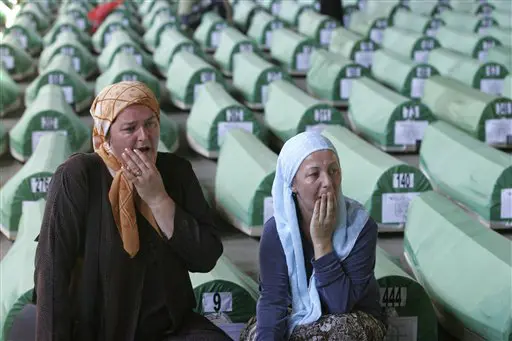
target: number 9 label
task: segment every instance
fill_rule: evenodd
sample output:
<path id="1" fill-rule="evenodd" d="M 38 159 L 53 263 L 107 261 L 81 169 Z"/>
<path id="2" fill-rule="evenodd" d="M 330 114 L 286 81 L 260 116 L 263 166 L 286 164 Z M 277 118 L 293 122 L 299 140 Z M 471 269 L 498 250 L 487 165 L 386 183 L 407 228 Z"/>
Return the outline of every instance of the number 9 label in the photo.
<path id="1" fill-rule="evenodd" d="M 232 292 L 210 292 L 208 293 L 203 293 L 202 298 L 203 313 L 209 313 L 232 312 Z"/>

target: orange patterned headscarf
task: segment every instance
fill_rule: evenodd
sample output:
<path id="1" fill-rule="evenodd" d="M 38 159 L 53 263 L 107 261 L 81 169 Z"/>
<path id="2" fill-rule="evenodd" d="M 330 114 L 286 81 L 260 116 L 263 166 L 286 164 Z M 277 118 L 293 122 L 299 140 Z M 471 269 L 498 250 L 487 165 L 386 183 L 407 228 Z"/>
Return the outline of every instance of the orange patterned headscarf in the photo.
<path id="1" fill-rule="evenodd" d="M 120 161 L 110 151 L 106 137 L 112 124 L 118 115 L 127 107 L 136 104 L 145 106 L 151 109 L 159 120 L 160 110 L 158 101 L 149 87 L 142 82 L 134 81 L 124 81 L 105 87 L 96 97 L 91 107 L 90 112 L 94 120 L 93 135 L 93 144 L 94 150 L 102 159 L 109 168 L 116 172 L 109 193 L 109 197 L 115 222 L 119 231 L 125 251 L 133 258 L 139 250 L 139 238 L 135 207 L 135 205 L 160 235 L 160 231 L 148 205 L 136 195 L 132 186 L 124 176 Z"/>

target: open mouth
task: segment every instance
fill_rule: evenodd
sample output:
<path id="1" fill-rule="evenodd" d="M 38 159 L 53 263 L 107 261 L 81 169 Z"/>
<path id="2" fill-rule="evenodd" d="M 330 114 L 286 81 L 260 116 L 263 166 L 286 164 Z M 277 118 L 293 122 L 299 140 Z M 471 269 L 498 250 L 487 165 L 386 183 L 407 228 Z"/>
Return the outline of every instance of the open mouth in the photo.
<path id="1" fill-rule="evenodd" d="M 141 148 L 137 148 L 140 152 L 144 153 L 148 153 L 151 149 L 150 147 L 139 147 Z"/>

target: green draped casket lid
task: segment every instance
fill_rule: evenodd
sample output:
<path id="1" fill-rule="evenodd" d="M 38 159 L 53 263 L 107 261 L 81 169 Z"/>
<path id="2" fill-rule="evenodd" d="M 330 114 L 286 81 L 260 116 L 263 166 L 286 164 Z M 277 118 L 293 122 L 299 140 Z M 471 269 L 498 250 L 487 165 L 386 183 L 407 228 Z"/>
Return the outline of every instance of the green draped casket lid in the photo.
<path id="1" fill-rule="evenodd" d="M 278 17 L 290 27 L 297 27 L 299 24 L 299 18 L 303 11 L 310 9 L 312 7 L 304 4 L 301 4 L 295 1 L 281 1 L 281 7 L 279 12 Z"/>
<path id="2" fill-rule="evenodd" d="M 7 151 L 8 147 L 8 133 L 7 131 L 1 122 L 0 123 L 0 156 L 4 155 Z"/>
<path id="3" fill-rule="evenodd" d="M 487 61 L 492 62 L 496 62 L 501 64 L 505 66 L 509 71 L 510 72 L 512 72 L 512 58 L 510 57 L 512 54 L 512 47 L 506 46 L 496 46 L 488 50 Z"/>
<path id="4" fill-rule="evenodd" d="M 0 118 L 7 114 L 20 108 L 22 104 L 21 94 L 21 90 L 18 84 L 14 81 L 12 79 L 6 70 L 0 65 Z"/>
<path id="5" fill-rule="evenodd" d="M 405 335 L 407 335 L 417 341 L 431 341 L 438 340 L 438 324 L 435 312 L 429 297 L 421 285 L 404 271 L 390 255 L 380 247 L 377 247 L 376 253 L 375 276 L 378 282 L 380 291 L 380 306 L 385 309 L 388 320 L 388 325 L 387 340 L 398 340 Z M 412 335 L 417 335 L 414 339 Z"/>
<path id="6" fill-rule="evenodd" d="M 421 192 L 431 190 L 431 186 L 428 180 L 418 168 L 409 165 L 374 147 L 344 127 L 336 126 L 330 126 L 325 128 L 322 134 L 332 142 L 340 156 L 342 155 L 342 167 L 343 171 L 342 184 L 343 191 L 345 195 L 363 204 L 379 226 L 380 231 L 396 231 L 404 226 L 406 219 L 407 208 L 410 201 Z"/>
<path id="7" fill-rule="evenodd" d="M 368 38 L 348 30 L 342 27 L 338 27 L 333 32 L 331 38 L 331 42 L 329 46 L 329 51 L 333 52 L 353 61 L 365 67 L 371 67 L 373 60 L 373 55 L 375 51 L 379 49 L 379 45 Z"/>
<path id="8" fill-rule="evenodd" d="M 161 111 L 160 116 L 160 138 L 159 147 L 164 146 L 167 152 L 173 153 L 177 151 L 179 147 L 180 143 L 179 134 L 179 129 L 178 125 L 175 120 L 171 119 L 165 112 Z"/>
<path id="9" fill-rule="evenodd" d="M 371 1 L 366 1 L 365 8 L 361 13 L 368 13 L 369 17 L 376 18 L 378 17 L 385 18 L 388 26 L 393 26 L 394 22 L 394 18 L 397 12 L 402 11 L 409 11 L 408 5 L 399 0 L 383 1 L 379 1 L 369 0 Z"/>
<path id="10" fill-rule="evenodd" d="M 421 33 L 416 33 L 401 29 L 390 27 L 385 30 L 383 40 L 381 45 L 385 49 L 387 49 L 397 54 L 403 55 L 405 57 L 419 63 L 426 62 L 428 59 L 428 55 L 431 51 L 440 47 L 439 43 L 435 38 L 426 36 Z"/>
<path id="11" fill-rule="evenodd" d="M 218 46 L 220 42 L 220 36 L 222 31 L 228 26 L 226 21 L 221 17 L 217 14 L 213 12 L 210 12 L 203 15 L 201 19 L 201 23 L 195 31 L 193 35 L 194 40 L 198 42 L 202 48 L 206 51 L 211 51 L 215 50 Z"/>
<path id="12" fill-rule="evenodd" d="M 512 28 L 511 28 L 490 27 L 489 29 L 485 30 L 485 32 L 481 33 L 480 36 L 490 36 L 498 40 L 501 44 L 501 45 L 505 46 L 509 49 L 511 49 L 512 47 L 512 39 L 509 38 L 512 36 Z"/>
<path id="13" fill-rule="evenodd" d="M 233 75 L 233 84 L 244 100 L 244 104 L 255 109 L 262 109 L 267 100 L 268 96 L 268 86 L 274 81 L 282 79 L 291 80 L 291 77 L 279 67 L 271 63 L 254 53 L 247 52 L 236 55 L 235 59 Z"/>
<path id="14" fill-rule="evenodd" d="M 43 32 L 47 30 L 50 26 L 50 22 L 48 17 L 46 17 L 46 13 L 42 12 L 38 5 L 34 3 L 28 2 L 23 5 L 22 9 L 18 12 L 17 17 L 26 16 L 36 24 L 36 30 L 39 32 Z"/>
<path id="15" fill-rule="evenodd" d="M 26 89 L 25 102 L 25 106 L 30 106 L 37 96 L 40 90 L 44 85 L 49 84 L 59 85 L 64 93 L 66 101 L 78 112 L 88 108 L 93 99 L 93 92 L 85 81 L 74 69 L 72 57 L 62 54 L 54 56 L 50 63 L 44 70 Z"/>
<path id="16" fill-rule="evenodd" d="M 55 42 L 43 50 L 39 60 L 39 73 L 41 73 L 50 63 L 55 55 L 62 54 L 67 55 L 72 57 L 73 67 L 77 73 L 79 73 L 82 77 L 87 78 L 96 72 L 97 68 L 95 58 L 84 45 L 81 44 L 74 33 L 70 32 L 64 32 L 59 34 Z"/>
<path id="17" fill-rule="evenodd" d="M 321 46 L 327 47 L 330 44 L 332 31 L 338 26 L 338 24 L 335 19 L 331 18 L 330 16 L 324 15 L 318 13 L 312 9 L 304 10 L 299 17 L 298 24 L 298 31 L 305 36 L 312 38 Z"/>
<path id="18" fill-rule="evenodd" d="M 241 129 L 245 130 L 261 139 L 263 138 L 262 128 L 252 112 L 238 102 L 227 92 L 223 86 L 215 82 L 211 82 L 205 84 L 193 106 L 187 120 L 187 138 L 192 149 L 206 157 L 213 158 L 217 158 L 221 146 L 227 132 L 233 129 Z"/>
<path id="19" fill-rule="evenodd" d="M 503 95 L 509 97 L 507 98 L 512 98 L 512 77 L 509 73 L 509 75 L 505 77 L 504 82 L 504 86 Z"/>
<path id="20" fill-rule="evenodd" d="M 145 17 L 150 14 L 155 5 L 165 1 L 149 1 L 139 0 L 138 13 L 140 17 Z"/>
<path id="21" fill-rule="evenodd" d="M 90 149 L 90 134 L 89 129 L 80 119 L 66 101 L 61 87 L 51 84 L 47 84 L 42 87 L 33 103 L 30 104 L 16 124 L 9 132 L 10 138 L 10 147 L 11 153 L 15 159 L 24 162 L 34 153 L 41 137 L 55 131 L 64 134 L 68 136 L 68 142 L 72 151 L 86 151 Z"/>
<path id="22" fill-rule="evenodd" d="M 110 68 L 116 55 L 121 52 L 133 55 L 136 62 L 147 70 L 151 70 L 152 66 L 152 59 L 139 44 L 132 40 L 128 33 L 122 30 L 112 32 L 112 40 L 102 51 L 98 58 L 98 67 L 103 72 Z"/>
<path id="23" fill-rule="evenodd" d="M 500 46 L 501 44 L 496 38 L 489 36 L 479 36 L 473 33 L 469 32 L 458 31 L 458 30 L 444 26 L 444 27 L 439 28 L 436 38 L 442 47 L 451 49 L 479 60 L 481 62 L 485 62 L 487 58 L 487 50 L 495 46 Z"/>
<path id="24" fill-rule="evenodd" d="M 260 236 L 263 230 L 264 223 L 273 216 L 273 204 L 271 192 L 277 161 L 277 155 L 262 143 L 257 136 L 240 129 L 235 129 L 228 133 L 221 148 L 217 164 L 215 183 L 215 195 L 216 209 L 222 213 L 232 224 L 246 234 L 253 236 Z M 244 165 L 242 172 L 240 165 Z"/>
<path id="25" fill-rule="evenodd" d="M 154 1 L 155 3 L 150 13 L 143 16 L 142 22 L 142 26 L 148 31 L 160 17 L 168 19 L 173 22 L 177 23 L 178 21 L 177 17 L 170 4 L 166 1 Z"/>
<path id="26" fill-rule="evenodd" d="M 39 33 L 35 30 L 34 26 L 34 22 L 30 21 L 29 17 L 19 17 L 21 18 L 16 18 L 14 22 L 11 27 L 7 28 L 4 33 L 4 38 L 8 35 L 12 35 L 18 40 L 20 45 L 26 52 L 32 56 L 37 56 L 43 48 L 43 40 Z"/>
<path id="27" fill-rule="evenodd" d="M 36 62 L 32 58 L 23 48 L 15 37 L 11 33 L 3 37 L 0 42 L 0 49 L 1 63 L 3 67 L 15 81 L 20 81 L 33 75 L 37 71 L 36 66 Z"/>
<path id="28" fill-rule="evenodd" d="M 53 133 L 42 137 L 33 155 L 23 167 L 12 177 L 8 180 L 0 190 L 0 198 L 2 202 L 0 209 L 0 230 L 7 238 L 12 240 L 16 239 L 24 201 L 34 201 L 46 197 L 51 178 L 57 167 L 67 159 L 72 153 L 68 143 L 69 138 L 60 133 Z"/>
<path id="29" fill-rule="evenodd" d="M 472 136 L 491 145 L 499 147 L 512 145 L 512 99 L 487 94 L 463 84 L 458 81 L 451 78 L 440 76 L 433 76 L 425 81 L 424 94 L 422 102 L 429 107 L 437 118 L 450 123 L 465 131 Z"/>
<path id="30" fill-rule="evenodd" d="M 81 30 L 85 32 L 89 32 L 91 25 L 88 18 L 88 10 L 84 6 L 79 3 L 71 3 L 64 9 L 63 15 L 73 18 L 76 24 Z"/>
<path id="31" fill-rule="evenodd" d="M 160 100 L 161 96 L 160 84 L 158 79 L 143 67 L 137 63 L 137 61 L 133 54 L 130 54 L 123 51 L 117 53 L 110 67 L 102 74 L 97 79 L 95 86 L 95 93 L 96 95 L 100 93 L 102 89 L 109 85 L 123 81 L 140 81 L 146 84 L 155 94 L 156 98 Z"/>
<path id="32" fill-rule="evenodd" d="M 179 30 L 178 22 L 177 22 L 174 17 L 165 16 L 164 14 L 157 16 L 151 26 L 146 32 L 143 36 L 143 38 L 145 45 L 150 51 L 155 51 L 161 44 L 163 31 L 164 32 L 169 29 L 174 30 Z"/>
<path id="33" fill-rule="evenodd" d="M 233 21 L 238 28 L 245 32 L 250 25 L 253 17 L 257 11 L 264 11 L 264 8 L 260 6 L 256 2 L 252 1 L 239 1 L 235 7 L 234 5 L 233 12 Z"/>
<path id="34" fill-rule="evenodd" d="M 251 24 L 247 32 L 247 36 L 248 36 L 262 49 L 270 49 L 272 40 L 273 31 L 284 27 L 284 23 L 279 19 L 275 17 L 264 11 L 258 11 L 254 16 L 252 20 Z"/>
<path id="35" fill-rule="evenodd" d="M 364 12 L 356 12 L 351 16 L 350 25 L 348 29 L 369 39 L 378 44 L 381 44 L 383 39 L 384 31 L 388 26 L 388 22 L 387 17 L 380 15 L 373 15 L 371 16 Z"/>
<path id="36" fill-rule="evenodd" d="M 0 305 L 0 340 L 9 340 L 8 335 L 17 316 L 23 308 L 21 301 L 26 304 L 31 300 L 31 296 L 34 286 L 35 257 L 38 243 L 35 240 L 39 234 L 43 218 L 45 206 L 45 200 L 41 199 L 33 202 L 27 202 L 23 204 L 23 213 L 21 217 L 20 225 L 17 239 L 0 263 L 0 272 L 3 274 L 0 277 L 0 294 L 2 298 Z"/>
<path id="37" fill-rule="evenodd" d="M 220 71 L 199 57 L 187 51 L 182 50 L 174 55 L 174 57 L 168 69 L 166 86 L 170 93 L 173 104 L 184 110 L 190 109 L 197 97 L 203 84 L 209 82 L 217 82 L 225 86 L 224 80 Z"/>
<path id="38" fill-rule="evenodd" d="M 308 91 L 317 97 L 330 102 L 330 104 L 336 105 L 345 104 L 349 98 L 351 89 L 352 79 L 371 75 L 368 69 L 352 61 L 334 53 L 320 49 L 313 51 L 311 67 L 307 75 L 306 79 Z"/>
<path id="39" fill-rule="evenodd" d="M 58 14 L 61 15 L 65 14 L 70 7 L 76 6 L 81 9 L 87 13 L 93 9 L 94 3 L 93 1 L 81 0 L 74 1 L 72 0 L 65 0 L 63 1 L 62 1 L 59 8 L 58 9 Z"/>
<path id="40" fill-rule="evenodd" d="M 234 323 L 247 323 L 256 313 L 256 305 L 259 295 L 258 284 L 234 265 L 227 257 L 221 256 L 212 270 L 207 273 L 190 273 L 190 276 L 196 300 L 196 304 L 195 311 L 205 316 L 218 314 L 220 313 L 226 315 Z"/>
<path id="41" fill-rule="evenodd" d="M 214 59 L 219 65 L 224 74 L 231 75 L 233 70 L 234 57 L 239 53 L 252 52 L 259 53 L 257 45 L 248 37 L 243 34 L 235 28 L 230 27 L 226 27 L 222 32 L 220 36 L 220 42 L 213 57 Z"/>
<path id="42" fill-rule="evenodd" d="M 265 11 L 269 13 L 273 16 L 277 16 L 279 14 L 281 7 L 282 0 L 260 0 L 258 1 L 260 5 L 261 6 L 267 10 Z M 260 13 L 264 11 L 262 11 L 257 12 Z M 254 16 L 253 19 L 254 21 Z"/>
<path id="43" fill-rule="evenodd" d="M 442 19 L 429 17 L 424 15 L 422 15 L 409 11 L 401 9 L 402 10 L 397 11 L 394 17 L 394 27 L 402 30 L 406 30 L 419 34 L 432 37 L 436 36 L 438 28 L 445 25 L 444 21 Z"/>
<path id="44" fill-rule="evenodd" d="M 117 19 L 121 21 L 125 27 L 129 27 L 135 33 L 139 36 L 144 33 L 145 29 L 140 23 L 138 18 L 136 18 L 132 11 L 126 8 L 123 8 L 124 4 L 115 8 L 109 15 L 109 16 Z"/>
<path id="45" fill-rule="evenodd" d="M 411 12 L 420 15 L 427 17 L 437 18 L 441 12 L 448 10 L 452 10 L 448 2 L 418 0 L 409 0 L 407 4 Z"/>
<path id="46" fill-rule="evenodd" d="M 434 116 L 428 106 L 418 101 L 410 99 L 367 77 L 353 80 L 351 94 L 349 101 L 349 118 L 353 129 L 384 151 L 393 152 L 400 152 L 417 151 L 418 145 L 421 141 L 425 130 L 429 123 L 435 120 Z"/>
<path id="47" fill-rule="evenodd" d="M 511 28 L 512 30 L 511 14 L 511 10 L 509 6 L 507 9 L 493 11 L 492 15 L 490 15 L 498 24 L 499 27 L 510 30 Z M 508 5 L 505 1 L 504 3 L 506 7 Z"/>
<path id="48" fill-rule="evenodd" d="M 181 32 L 174 29 L 167 29 L 162 32 L 161 43 L 154 52 L 153 57 L 153 61 L 161 74 L 166 77 L 168 68 L 172 62 L 175 55 L 181 51 L 186 51 L 199 56 L 203 56 L 201 50 L 198 44 L 194 41 L 190 39 Z"/>
<path id="49" fill-rule="evenodd" d="M 57 38 L 58 35 L 63 32 L 73 32 L 76 36 L 82 45 L 86 46 L 88 48 L 92 47 L 92 42 L 91 38 L 87 33 L 83 31 L 77 26 L 76 21 L 71 17 L 66 16 L 62 17 L 59 17 L 53 25 L 51 29 L 47 32 L 43 39 L 45 48 L 53 44 Z"/>
<path id="50" fill-rule="evenodd" d="M 493 227 L 512 226 L 512 163 L 510 155 L 495 149 L 475 139 L 464 132 L 442 121 L 438 121 L 427 128 L 420 155 L 420 166 L 435 187 L 470 210 L 478 214 L 483 221 Z"/>
<path id="51" fill-rule="evenodd" d="M 445 11 L 438 16 L 445 22 L 447 26 L 456 30 L 468 33 L 474 33 L 483 34 L 490 27 L 496 26 L 499 24 L 491 17 L 481 17 L 473 15 L 473 14 L 455 11 Z"/>
<path id="52" fill-rule="evenodd" d="M 276 137 L 283 142 L 304 131 L 320 131 L 329 125 L 345 125 L 342 113 L 330 106 L 315 98 L 307 94 L 287 80 L 277 80 L 269 86 L 268 102 L 265 105 L 265 113 L 264 115 L 266 124 Z"/>
<path id="53" fill-rule="evenodd" d="M 509 74 L 509 70 L 502 64 L 494 62 L 486 62 L 482 63 L 477 60 L 465 55 L 456 52 L 449 49 L 442 48 L 433 51 L 429 57 L 429 63 L 439 71 L 441 75 L 455 79 L 471 87 L 492 95 L 499 95 L 503 94 L 504 84 L 504 78 Z"/>
<path id="54" fill-rule="evenodd" d="M 512 299 L 512 264 L 511 256 L 512 242 L 481 224 L 448 199 L 432 190 L 421 195 L 409 205 L 407 224 L 404 236 L 404 248 L 406 258 L 416 277 L 431 298 L 441 315 L 440 321 L 459 338 L 472 334 L 474 340 L 510 341 L 512 334 L 512 311 L 509 306 Z M 471 285 L 463 285 L 459 283 L 471 283 Z"/>
<path id="55" fill-rule="evenodd" d="M 425 79 L 439 74 L 438 70 L 430 64 L 423 63 L 419 64 L 402 55 L 394 53 L 393 50 L 382 49 L 375 52 L 373 59 L 372 72 L 373 77 L 402 95 L 414 99 L 420 99 L 423 95 L 423 90 Z"/>
<path id="56" fill-rule="evenodd" d="M 274 31 L 273 34 L 271 49 L 271 57 L 281 64 L 286 70 L 292 74 L 306 74 L 310 67 L 310 59 L 313 49 L 317 48 L 318 44 L 311 38 L 306 37 L 287 28 L 282 28 Z"/>
<path id="57" fill-rule="evenodd" d="M 492 3 L 491 5 L 492 0 L 490 1 L 477 1 L 473 2 L 464 0 L 451 0 L 448 4 L 453 11 L 455 12 L 472 15 L 473 17 L 477 17 L 481 16 L 483 17 L 491 15 L 494 11 L 495 7 Z M 507 11 L 510 12 L 510 7 L 508 7 Z"/>
<path id="58" fill-rule="evenodd" d="M 92 41 L 94 49 L 97 53 L 101 53 L 101 52 L 105 47 L 112 39 L 112 33 L 118 30 L 122 30 L 126 31 L 133 40 L 141 47 L 144 43 L 143 39 L 127 25 L 118 17 L 116 18 L 115 16 L 109 15 L 96 31 L 92 37 Z"/>

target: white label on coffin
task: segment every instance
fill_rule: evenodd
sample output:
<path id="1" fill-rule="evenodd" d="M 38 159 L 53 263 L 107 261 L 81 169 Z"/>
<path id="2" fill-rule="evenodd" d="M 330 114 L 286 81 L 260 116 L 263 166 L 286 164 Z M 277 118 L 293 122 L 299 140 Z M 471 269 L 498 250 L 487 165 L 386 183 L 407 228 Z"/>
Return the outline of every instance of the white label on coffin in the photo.
<path id="1" fill-rule="evenodd" d="M 78 18 L 80 19 L 76 19 L 77 26 L 82 30 L 86 29 L 85 28 L 85 20 L 82 18 Z"/>
<path id="2" fill-rule="evenodd" d="M 63 91 L 66 102 L 70 104 L 74 103 L 74 90 L 72 86 L 61 86 L 62 91 Z"/>
<path id="3" fill-rule="evenodd" d="M 138 54 L 134 54 L 135 59 L 137 64 L 140 65 L 142 65 L 142 55 Z"/>
<path id="4" fill-rule="evenodd" d="M 418 317 L 414 316 L 409 316 L 405 317 L 388 317 L 388 330 L 386 336 L 385 341 L 417 341 Z"/>
<path id="5" fill-rule="evenodd" d="M 107 46 L 111 40 L 112 36 L 111 38 L 112 33 L 111 32 L 107 32 L 106 34 L 105 32 L 104 39 L 104 45 Z"/>
<path id="6" fill-rule="evenodd" d="M 34 193 L 45 193 L 48 191 L 48 187 L 50 183 L 51 179 L 51 177 L 32 177 L 34 178 L 30 178 L 30 182 L 31 192 Z"/>
<path id="7" fill-rule="evenodd" d="M 507 144 L 507 137 L 509 140 L 512 135 L 512 119 L 491 119 L 485 121 L 485 139 L 486 143 L 491 144 Z"/>
<path id="8" fill-rule="evenodd" d="M 79 57 L 73 57 L 72 61 L 74 69 L 76 72 L 80 72 L 81 65 L 81 61 Z"/>
<path id="9" fill-rule="evenodd" d="M 266 103 L 268 99 L 268 85 L 262 85 L 261 88 L 261 104 L 266 104 Z"/>
<path id="10" fill-rule="evenodd" d="M 138 78 L 137 75 L 133 74 L 123 74 L 122 77 L 122 81 L 137 81 Z"/>
<path id="11" fill-rule="evenodd" d="M 407 287 L 380 287 L 380 303 L 381 307 L 405 307 L 407 302 Z"/>
<path id="12" fill-rule="evenodd" d="M 271 48 L 272 40 L 272 38 L 273 30 L 269 30 L 265 32 L 265 45 L 267 48 Z"/>
<path id="13" fill-rule="evenodd" d="M 253 132 L 253 122 L 219 122 L 217 126 L 217 139 L 219 147 L 222 143 L 227 132 L 232 129 L 242 129 L 252 134 Z"/>
<path id="14" fill-rule="evenodd" d="M 487 51 L 479 51 L 478 54 L 478 60 L 482 63 L 486 62 L 487 61 L 488 53 Z"/>
<path id="15" fill-rule="evenodd" d="M 31 137 L 32 143 L 32 151 L 33 153 L 36 149 L 37 145 L 38 145 L 41 138 L 42 137 L 45 135 L 47 135 L 53 133 L 59 133 L 67 136 L 67 131 L 65 130 L 51 130 L 47 131 L 32 131 Z"/>
<path id="16" fill-rule="evenodd" d="M 428 126 L 428 121 L 396 121 L 394 129 L 394 145 L 415 145 L 417 141 L 421 141 L 423 138 L 425 130 Z"/>
<path id="17" fill-rule="evenodd" d="M 312 131 L 320 133 L 327 127 L 328 127 L 328 124 L 325 124 L 321 123 L 319 124 L 311 125 L 307 125 L 305 130 L 308 132 Z"/>
<path id="18" fill-rule="evenodd" d="M 410 192 L 408 193 L 386 193 L 382 194 L 382 223 L 387 224 L 400 223 L 404 223 L 406 220 L 407 211 L 410 201 L 420 193 L 416 192 Z"/>
<path id="19" fill-rule="evenodd" d="M 504 86 L 505 84 L 503 79 L 482 79 L 480 82 L 480 91 L 481 91 L 488 94 L 495 95 L 499 95 L 503 94 Z"/>
<path id="20" fill-rule="evenodd" d="M 393 176 L 393 188 L 397 189 L 402 188 L 414 188 L 414 173 L 394 173 Z"/>
<path id="21" fill-rule="evenodd" d="M 383 39 L 384 31 L 380 29 L 374 29 L 376 28 L 372 29 L 371 30 L 370 35 L 370 39 L 375 42 L 379 44 L 381 44 Z"/>
<path id="22" fill-rule="evenodd" d="M 501 209 L 500 218 L 503 219 L 512 219 L 512 188 L 505 188 L 507 189 L 502 189 L 501 194 Z"/>
<path id="23" fill-rule="evenodd" d="M 370 67 L 372 65 L 373 55 L 373 51 L 357 51 L 354 58 L 356 63 L 357 63 L 366 67 Z"/>
<path id="24" fill-rule="evenodd" d="M 299 71 L 305 71 L 309 70 L 310 66 L 310 53 L 306 52 L 301 52 L 303 53 L 298 53 L 296 56 L 296 69 Z"/>
<path id="25" fill-rule="evenodd" d="M 426 31 L 426 35 L 430 37 L 435 37 L 437 33 L 438 29 L 427 29 Z"/>
<path id="26" fill-rule="evenodd" d="M 10 55 L 2 55 L 2 60 L 3 64 L 7 70 L 10 70 L 14 68 L 15 66 L 15 64 L 14 57 Z"/>
<path id="27" fill-rule="evenodd" d="M 415 51 L 414 54 L 414 58 L 415 62 L 420 63 L 426 63 L 428 60 L 429 52 L 431 51 L 425 50 L 421 50 L 419 51 Z"/>
<path id="28" fill-rule="evenodd" d="M 328 28 L 324 29 L 323 28 L 320 32 L 320 44 L 323 45 L 329 45 L 329 44 L 331 40 L 332 33 L 332 29 Z"/>
<path id="29" fill-rule="evenodd" d="M 210 37 L 211 47 L 216 47 L 219 45 L 221 32 L 219 29 L 219 31 L 215 31 L 211 32 L 211 33 Z"/>
<path id="30" fill-rule="evenodd" d="M 278 15 L 280 11 L 281 7 L 281 3 L 277 2 L 275 2 L 272 4 L 272 8 L 271 10 L 273 15 Z"/>
<path id="31" fill-rule="evenodd" d="M 413 78 L 411 82 L 411 92 L 410 96 L 413 98 L 422 98 L 424 91 L 425 83 L 425 79 L 423 78 Z"/>
<path id="32" fill-rule="evenodd" d="M 352 79 L 348 78 L 344 78 L 340 80 L 340 98 L 343 100 L 348 100 L 350 96 L 352 85 Z"/>
<path id="33" fill-rule="evenodd" d="M 215 292 L 217 293 L 203 293 L 202 300 L 203 312 L 205 313 L 232 312 L 232 305 L 233 301 L 231 292 L 219 292 L 221 293 Z"/>
<path id="34" fill-rule="evenodd" d="M 32 207 L 38 207 L 39 205 L 38 201 L 28 201 L 24 200 L 23 202 L 22 200 L 22 212 L 25 211 L 26 211 Z"/>
<path id="35" fill-rule="evenodd" d="M 264 224 L 274 215 L 273 204 L 273 198 L 271 197 L 266 197 L 263 202 L 263 224 Z"/>

